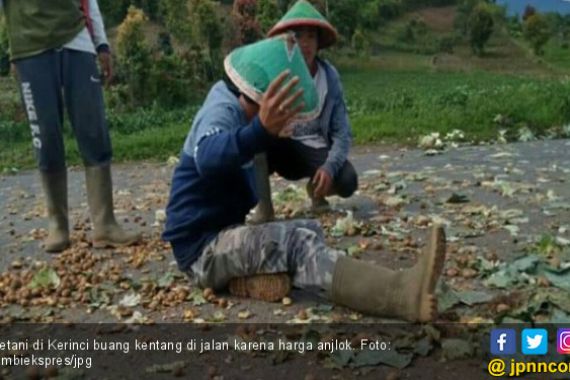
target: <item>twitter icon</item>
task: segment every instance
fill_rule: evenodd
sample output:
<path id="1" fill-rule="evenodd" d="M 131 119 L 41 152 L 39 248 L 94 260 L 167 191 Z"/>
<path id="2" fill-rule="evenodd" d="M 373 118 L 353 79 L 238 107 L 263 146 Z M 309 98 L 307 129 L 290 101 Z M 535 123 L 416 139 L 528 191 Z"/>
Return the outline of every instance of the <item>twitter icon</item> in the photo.
<path id="1" fill-rule="evenodd" d="M 543 329 L 524 329 L 522 332 L 521 347 L 522 345 L 522 353 L 526 355 L 543 355 L 547 354 L 548 348 L 548 334 L 547 330 Z"/>

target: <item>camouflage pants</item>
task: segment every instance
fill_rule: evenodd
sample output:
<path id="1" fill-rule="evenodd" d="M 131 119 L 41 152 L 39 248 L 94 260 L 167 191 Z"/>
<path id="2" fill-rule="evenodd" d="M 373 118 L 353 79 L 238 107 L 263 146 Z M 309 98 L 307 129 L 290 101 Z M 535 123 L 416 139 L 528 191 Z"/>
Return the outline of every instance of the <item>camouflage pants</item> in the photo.
<path id="1" fill-rule="evenodd" d="M 221 231 L 214 240 L 205 247 L 201 256 L 192 266 L 189 275 L 203 288 L 224 289 L 232 278 L 261 274 L 288 272 L 292 278 L 294 286 L 316 292 L 322 291 L 327 292 L 331 289 L 334 267 L 337 260 L 345 252 L 326 247 L 323 231 L 319 223 L 313 220 L 296 220 L 283 222 L 275 222 L 251 226 L 237 226 Z"/>

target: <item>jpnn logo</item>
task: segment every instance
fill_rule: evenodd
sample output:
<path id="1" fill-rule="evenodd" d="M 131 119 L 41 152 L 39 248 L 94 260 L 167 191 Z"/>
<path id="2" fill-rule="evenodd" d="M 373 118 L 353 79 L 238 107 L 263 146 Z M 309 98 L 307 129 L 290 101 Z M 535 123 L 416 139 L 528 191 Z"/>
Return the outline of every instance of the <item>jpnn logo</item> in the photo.
<path id="1" fill-rule="evenodd" d="M 521 339 L 522 353 L 526 355 L 545 355 L 548 351 L 548 332 L 544 329 L 524 329 L 522 333 Z"/>
<path id="2" fill-rule="evenodd" d="M 490 350 L 492 354 L 497 355 L 512 355 L 516 353 L 516 334 L 514 329 L 494 329 L 491 331 L 490 346 Z M 570 344 L 570 338 L 569 341 Z"/>

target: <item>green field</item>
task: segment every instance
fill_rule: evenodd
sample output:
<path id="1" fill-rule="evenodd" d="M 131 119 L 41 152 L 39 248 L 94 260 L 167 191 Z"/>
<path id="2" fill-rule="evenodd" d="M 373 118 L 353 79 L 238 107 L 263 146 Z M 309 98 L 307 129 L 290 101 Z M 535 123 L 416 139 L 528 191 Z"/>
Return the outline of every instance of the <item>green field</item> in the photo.
<path id="1" fill-rule="evenodd" d="M 418 136 L 434 132 L 446 133 L 456 129 L 463 130 L 469 140 L 491 140 L 497 137 L 499 129 L 507 128 L 515 137 L 518 128 L 527 127 L 537 134 L 542 134 L 551 127 L 564 125 L 570 118 L 570 82 L 556 79 L 538 79 L 478 71 L 466 73 L 435 72 L 371 71 L 344 71 L 345 86 L 356 142 L 363 143 L 385 139 L 398 142 L 416 141 Z M 506 124 L 499 125 L 494 121 L 499 114 L 510 121 Z"/>

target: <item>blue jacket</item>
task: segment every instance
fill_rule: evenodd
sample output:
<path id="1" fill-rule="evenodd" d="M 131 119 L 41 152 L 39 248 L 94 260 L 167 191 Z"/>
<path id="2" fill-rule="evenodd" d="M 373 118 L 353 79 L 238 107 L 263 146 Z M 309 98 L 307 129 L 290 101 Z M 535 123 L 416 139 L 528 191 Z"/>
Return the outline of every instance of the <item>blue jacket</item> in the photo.
<path id="1" fill-rule="evenodd" d="M 174 171 L 169 202 L 166 210 L 167 218 L 162 238 L 170 243 L 181 271 L 187 271 L 200 255 L 205 245 L 213 239 L 221 230 L 234 225 L 243 224 L 248 213 L 257 203 L 256 186 L 253 159 L 256 154 L 264 151 L 272 138 L 262 126 L 256 116 L 249 124 L 237 98 L 221 80 L 212 87 L 204 104 L 196 116 L 180 157 L 180 161 Z"/>
<path id="2" fill-rule="evenodd" d="M 325 161 L 324 168 L 334 177 L 347 159 L 352 141 L 351 129 L 345 104 L 343 90 L 339 75 L 336 69 L 327 61 L 319 59 L 319 63 L 325 68 L 328 87 L 327 95 L 323 109 L 319 117 L 321 127 L 323 135 L 327 141 L 330 149 L 327 160 Z"/>

